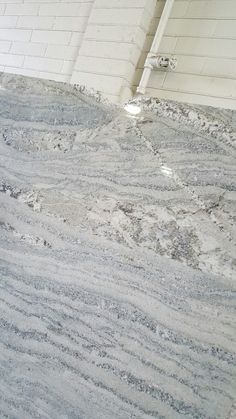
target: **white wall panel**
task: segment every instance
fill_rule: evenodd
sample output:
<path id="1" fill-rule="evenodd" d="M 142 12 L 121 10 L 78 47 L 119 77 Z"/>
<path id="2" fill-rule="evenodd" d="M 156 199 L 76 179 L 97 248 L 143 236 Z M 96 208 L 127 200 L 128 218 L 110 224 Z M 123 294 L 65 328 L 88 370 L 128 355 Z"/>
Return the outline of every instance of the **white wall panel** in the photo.
<path id="1" fill-rule="evenodd" d="M 0 65 L 3 71 L 11 72 L 63 81 L 70 81 L 73 69 L 87 24 L 88 18 L 93 4 L 93 0 L 76 0 L 72 1 L 68 0 L 0 0 Z"/>
<path id="2" fill-rule="evenodd" d="M 153 71 L 150 80 L 147 91 L 150 95 L 194 103 L 206 104 L 216 106 L 228 107 L 236 109 L 236 0 L 176 0 L 160 47 L 160 53 L 169 56 L 174 55 L 179 62 L 175 72 Z M 149 29 L 149 33 L 146 39 L 145 47 L 140 57 L 135 77 L 135 86 L 139 82 L 146 56 L 149 49 L 164 5 L 164 1 L 157 0 L 155 16 Z"/>

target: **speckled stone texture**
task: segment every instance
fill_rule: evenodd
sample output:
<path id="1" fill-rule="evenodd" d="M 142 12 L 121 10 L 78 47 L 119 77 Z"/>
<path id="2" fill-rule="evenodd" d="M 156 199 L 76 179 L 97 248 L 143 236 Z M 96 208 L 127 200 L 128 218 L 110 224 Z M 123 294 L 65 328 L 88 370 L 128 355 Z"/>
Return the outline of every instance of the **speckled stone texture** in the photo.
<path id="1" fill-rule="evenodd" d="M 0 419 L 107 419 L 190 418 L 224 419 L 234 417 L 236 401 L 235 322 L 235 235 L 236 199 L 235 112 L 185 105 L 145 98 L 139 101 L 143 111 L 136 119 L 122 110 L 100 102 L 99 94 L 93 98 L 81 94 L 81 89 L 52 82 L 0 74 L 0 388 Z"/>

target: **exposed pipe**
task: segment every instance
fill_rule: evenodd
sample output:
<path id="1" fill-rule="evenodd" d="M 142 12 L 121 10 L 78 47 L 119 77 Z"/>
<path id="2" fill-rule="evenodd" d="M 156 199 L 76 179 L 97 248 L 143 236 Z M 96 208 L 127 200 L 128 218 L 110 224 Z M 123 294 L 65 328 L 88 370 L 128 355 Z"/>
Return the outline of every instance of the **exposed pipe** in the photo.
<path id="1" fill-rule="evenodd" d="M 169 17 L 175 0 L 166 0 L 164 8 L 154 37 L 151 48 L 148 54 L 144 65 L 144 69 L 139 85 L 137 89 L 137 93 L 141 94 L 145 94 L 146 89 L 153 67 L 152 63 L 153 57 L 155 57 L 157 54 L 168 20 Z"/>

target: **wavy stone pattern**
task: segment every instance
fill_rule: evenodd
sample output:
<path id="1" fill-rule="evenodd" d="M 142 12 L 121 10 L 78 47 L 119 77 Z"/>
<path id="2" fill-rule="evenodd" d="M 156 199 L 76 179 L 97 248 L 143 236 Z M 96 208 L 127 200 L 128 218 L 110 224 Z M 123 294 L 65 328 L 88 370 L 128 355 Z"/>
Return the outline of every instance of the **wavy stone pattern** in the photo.
<path id="1" fill-rule="evenodd" d="M 109 107 L 79 93 L 78 89 L 57 83 L 1 74 L 0 79 L 0 231 L 1 277 L 0 288 L 0 417 L 14 419 L 81 418 L 85 419 L 168 418 L 234 418 L 236 389 L 235 334 L 235 154 L 231 127 L 227 139 L 223 133 L 206 131 L 202 124 L 184 123 L 180 106 L 178 115 L 147 113 L 136 119 L 130 118 L 120 110 Z M 221 127 L 234 118 L 231 112 L 196 107 L 195 112 L 217 117 Z"/>

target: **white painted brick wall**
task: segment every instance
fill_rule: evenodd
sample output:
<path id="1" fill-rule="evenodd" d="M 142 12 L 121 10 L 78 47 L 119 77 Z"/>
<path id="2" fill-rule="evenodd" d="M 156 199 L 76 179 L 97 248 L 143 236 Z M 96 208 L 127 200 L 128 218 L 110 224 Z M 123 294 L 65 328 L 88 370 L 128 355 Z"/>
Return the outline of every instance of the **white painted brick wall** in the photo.
<path id="1" fill-rule="evenodd" d="M 147 31 L 149 27 L 155 8 L 156 0 L 95 0 L 90 16 L 83 40 L 71 79 L 73 83 L 83 83 L 92 88 L 100 90 L 106 97 L 116 102 L 125 100 L 132 95 L 132 87 L 134 72 L 144 44 Z"/>
<path id="2" fill-rule="evenodd" d="M 116 102 L 128 98 L 135 89 L 140 79 L 147 51 L 149 50 L 164 4 L 163 0 L 0 0 L 0 71 L 4 71 L 57 80 L 83 84 L 99 90 L 107 97 Z M 152 73 L 147 91 L 150 95 L 197 103 L 236 108 L 236 0 L 176 0 L 160 48 L 160 53 L 168 55 L 174 54 L 178 60 L 178 67 L 174 73 L 157 71 Z"/>
<path id="3" fill-rule="evenodd" d="M 0 0 L 0 65 L 1 71 L 4 71 L 57 80 L 62 81 L 70 81 L 74 64 L 78 55 L 87 23 L 94 0 L 21 0 Z"/>
<path id="4" fill-rule="evenodd" d="M 160 54 L 175 55 L 178 61 L 176 72 L 153 71 L 148 86 L 147 93 L 154 96 L 216 106 L 228 107 L 236 109 L 236 0 L 176 0 L 160 47 Z M 141 76 L 146 55 L 150 47 L 164 4 L 164 0 L 157 0 L 155 16 L 150 27 L 144 49 L 145 53 L 141 54 L 134 81 L 136 86 Z"/>

